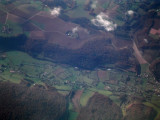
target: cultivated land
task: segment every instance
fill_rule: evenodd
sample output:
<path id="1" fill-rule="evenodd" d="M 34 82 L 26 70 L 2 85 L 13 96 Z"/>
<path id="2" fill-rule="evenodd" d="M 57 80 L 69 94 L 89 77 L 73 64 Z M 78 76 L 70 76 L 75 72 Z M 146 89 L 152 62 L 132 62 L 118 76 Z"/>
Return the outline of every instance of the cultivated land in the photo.
<path id="1" fill-rule="evenodd" d="M 156 83 L 153 77 L 150 73 L 146 71 L 142 73 L 138 78 L 135 73 L 129 72 L 125 72 L 114 69 L 108 70 L 100 70 L 98 69 L 94 71 L 84 70 L 79 69 L 71 67 L 64 65 L 58 65 L 50 62 L 38 60 L 34 59 L 25 53 L 16 51 L 11 52 L 1 53 L 1 58 L 0 62 L 1 66 L 1 70 L 0 77 L 1 81 L 10 81 L 15 83 L 19 83 L 24 80 L 33 86 L 37 84 L 45 85 L 45 84 L 53 86 L 64 96 L 68 96 L 72 92 L 76 91 L 73 95 L 71 100 L 73 108 L 72 107 L 71 112 L 74 111 L 79 112 L 80 108 L 86 106 L 88 100 L 95 94 L 93 93 L 98 93 L 107 96 L 111 99 L 118 105 L 122 107 L 124 111 L 129 104 L 132 104 L 133 100 L 128 100 L 134 97 L 136 101 L 138 100 L 145 99 L 145 104 L 150 106 L 156 104 L 153 102 L 158 102 L 160 99 L 159 95 L 160 91 L 157 89 L 160 83 Z M 126 95 L 127 101 L 124 102 L 120 97 Z M 156 98 L 157 101 L 152 102 L 151 100 Z"/>
<path id="2" fill-rule="evenodd" d="M 116 0 L 99 0 L 95 7 L 93 5 L 97 0 L 64 0 L 61 2 L 57 2 L 53 0 L 53 4 L 50 0 L 42 1 L 38 1 L 32 0 L 28 1 L 24 0 L 17 0 L 9 2 L 2 1 L 0 4 L 0 80 L 2 85 L 5 81 L 8 84 L 14 83 L 13 86 L 26 84 L 25 85 L 30 88 L 25 88 L 30 90 L 39 88 L 45 91 L 50 90 L 49 86 L 56 88 L 58 92 L 55 94 L 65 97 L 67 102 L 66 118 L 70 120 L 78 120 L 83 119 L 90 120 L 93 118 L 97 119 L 111 119 L 115 120 L 121 118 L 124 120 L 142 120 L 143 117 L 147 120 L 159 120 L 160 116 L 160 82 L 159 47 L 159 36 L 148 32 L 152 29 L 159 30 L 160 27 L 158 13 L 159 8 L 154 4 L 150 7 L 146 0 L 142 3 L 140 0 L 136 0 L 133 4 L 131 0 L 127 1 L 125 0 L 118 1 Z M 102 28 L 96 27 L 89 21 L 92 19 L 102 11 L 110 16 L 110 20 L 115 22 L 118 26 L 115 31 L 107 32 Z M 61 6 L 62 12 L 59 17 L 54 16 L 49 12 L 56 6 Z M 136 13 L 132 16 L 126 15 L 127 10 L 132 10 Z M 79 30 L 73 33 L 73 28 L 77 28 Z M 111 111 L 115 112 L 116 116 L 110 114 Z M 100 114 L 97 115 L 98 111 L 100 107 Z M 108 114 L 103 114 L 103 111 Z M 134 112 L 137 111 L 138 115 Z M 101 118 L 102 113 L 104 116 Z M 114 111 L 120 111 L 117 113 Z"/>

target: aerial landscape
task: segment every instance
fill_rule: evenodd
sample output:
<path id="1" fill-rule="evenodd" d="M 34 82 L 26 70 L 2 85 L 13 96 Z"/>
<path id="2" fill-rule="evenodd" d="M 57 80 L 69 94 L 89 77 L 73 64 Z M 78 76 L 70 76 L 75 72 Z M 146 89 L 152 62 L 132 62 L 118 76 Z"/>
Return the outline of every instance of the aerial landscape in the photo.
<path id="1" fill-rule="evenodd" d="M 3 120 L 160 120 L 160 0 L 0 0 L 0 118 Z"/>

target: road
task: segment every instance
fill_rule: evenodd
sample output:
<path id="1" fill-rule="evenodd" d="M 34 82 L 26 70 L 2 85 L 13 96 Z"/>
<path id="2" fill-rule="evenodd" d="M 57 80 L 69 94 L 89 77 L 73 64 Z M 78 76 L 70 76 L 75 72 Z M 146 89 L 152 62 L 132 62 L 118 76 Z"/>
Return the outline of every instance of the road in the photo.
<path id="1" fill-rule="evenodd" d="M 144 64 L 148 63 L 143 57 L 140 52 L 135 43 L 136 42 L 133 42 L 133 46 L 134 54 L 137 59 L 139 63 L 140 64 Z"/>

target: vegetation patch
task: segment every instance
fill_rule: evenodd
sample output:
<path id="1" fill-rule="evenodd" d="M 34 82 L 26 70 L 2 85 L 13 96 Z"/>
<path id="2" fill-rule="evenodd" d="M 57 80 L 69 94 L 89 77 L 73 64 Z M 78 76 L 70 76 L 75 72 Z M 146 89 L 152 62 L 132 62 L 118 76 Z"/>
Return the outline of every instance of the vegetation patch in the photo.
<path id="1" fill-rule="evenodd" d="M 94 92 L 88 90 L 84 90 L 84 91 L 80 99 L 80 104 L 82 107 L 86 106 L 88 101 L 90 98 L 91 97 L 94 95 Z"/>

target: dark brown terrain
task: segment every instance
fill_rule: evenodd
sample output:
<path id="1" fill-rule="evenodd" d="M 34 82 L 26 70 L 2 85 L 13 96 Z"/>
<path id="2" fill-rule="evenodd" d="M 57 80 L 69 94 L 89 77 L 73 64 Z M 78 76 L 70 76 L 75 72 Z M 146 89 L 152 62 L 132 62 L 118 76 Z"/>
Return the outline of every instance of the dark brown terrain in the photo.
<path id="1" fill-rule="evenodd" d="M 118 106 L 111 100 L 107 97 L 97 93 L 94 93 L 96 94 L 92 97 L 91 97 L 86 106 L 87 107 L 82 108 L 79 115 L 77 120 L 121 120 L 122 116 L 122 112 L 119 106 Z"/>
<path id="2" fill-rule="evenodd" d="M 143 57 L 150 65 L 150 69 L 153 73 L 158 81 L 160 81 L 160 72 L 159 68 L 160 60 L 159 62 L 160 50 L 160 35 L 158 33 L 160 27 L 159 20 L 160 19 L 158 15 L 155 11 L 151 11 L 146 14 L 146 15 L 141 18 L 141 21 L 145 19 L 145 22 L 141 22 L 144 24 L 142 24 L 143 28 L 138 30 L 135 34 L 134 39 L 136 43 L 138 48 L 141 52 Z"/>
<path id="3" fill-rule="evenodd" d="M 124 119 L 125 120 L 153 120 L 154 117 L 155 119 L 156 114 L 157 114 L 155 110 L 152 109 L 154 108 L 149 107 L 139 103 L 135 104 L 134 103 L 130 105 L 129 106 L 127 109 L 127 114 Z"/>
<path id="4" fill-rule="evenodd" d="M 31 86 L 29 87 L 24 84 L 17 84 L 6 82 L 0 82 L 0 116 L 1 120 L 44 120 L 42 119 L 49 120 L 63 120 L 66 118 L 64 117 L 66 110 L 66 102 L 64 97 L 57 92 L 55 88 L 45 88 L 44 86 L 38 85 Z"/>

